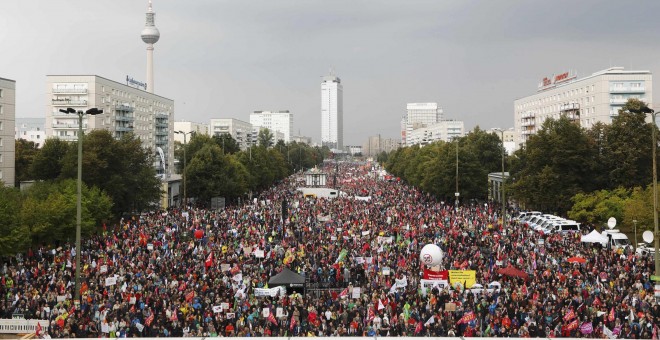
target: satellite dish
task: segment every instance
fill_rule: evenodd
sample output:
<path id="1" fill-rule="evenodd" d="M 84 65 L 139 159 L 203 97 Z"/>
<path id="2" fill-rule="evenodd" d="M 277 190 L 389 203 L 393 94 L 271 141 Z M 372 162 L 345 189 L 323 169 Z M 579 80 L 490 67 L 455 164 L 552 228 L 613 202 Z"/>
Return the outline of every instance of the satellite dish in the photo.
<path id="1" fill-rule="evenodd" d="M 612 217 L 611 216 L 608 220 L 607 224 L 610 229 L 616 228 L 615 227 L 617 223 L 616 218 Z"/>
<path id="2" fill-rule="evenodd" d="M 649 243 L 653 242 L 654 238 L 653 232 L 651 231 L 645 231 L 642 236 L 643 236 L 643 240 L 647 243 Z"/>

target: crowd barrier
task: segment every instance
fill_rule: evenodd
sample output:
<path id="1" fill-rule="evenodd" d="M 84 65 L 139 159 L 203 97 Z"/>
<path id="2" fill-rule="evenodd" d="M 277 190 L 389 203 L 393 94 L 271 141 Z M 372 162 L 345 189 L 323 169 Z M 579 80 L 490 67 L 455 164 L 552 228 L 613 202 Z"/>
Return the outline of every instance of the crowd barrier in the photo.
<path id="1" fill-rule="evenodd" d="M 48 329 L 49 321 L 47 320 L 37 320 L 15 319 L 0 319 L 0 334 L 17 334 L 36 333 L 37 325 L 40 324 L 44 332 Z"/>

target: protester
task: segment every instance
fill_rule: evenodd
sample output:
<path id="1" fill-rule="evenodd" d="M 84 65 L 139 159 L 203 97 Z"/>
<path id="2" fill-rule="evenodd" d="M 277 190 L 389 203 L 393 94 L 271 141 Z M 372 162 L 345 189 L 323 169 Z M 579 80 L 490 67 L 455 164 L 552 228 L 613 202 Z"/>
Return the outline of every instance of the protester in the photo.
<path id="1" fill-rule="evenodd" d="M 304 177 L 298 173 L 243 206 L 230 206 L 219 212 L 202 209 L 172 209 L 126 219 L 98 236 L 83 241 L 80 305 L 73 304 L 76 249 L 69 244 L 54 248 L 42 247 L 2 265 L 0 315 L 7 319 L 18 313 L 26 318 L 48 320 L 42 332 L 54 338 L 74 337 L 339 336 L 398 336 L 601 337 L 650 338 L 656 335 L 660 311 L 650 279 L 654 266 L 653 258 L 580 244 L 579 235 L 542 235 L 510 219 L 503 228 L 497 206 L 474 204 L 455 207 L 392 178 L 380 176 L 371 164 L 342 163 L 337 174 L 337 188 L 346 194 L 334 199 L 304 197 L 296 188 L 304 185 Z M 502 290 L 475 294 L 459 286 L 423 292 L 420 288 L 423 268 L 418 258 L 422 246 L 433 242 L 445 253 L 442 268 L 475 270 L 477 283 L 500 282 Z M 285 267 L 306 276 L 306 289 L 281 291 L 268 286 L 269 279 Z M 511 265 L 529 274 L 529 280 L 501 275 L 497 270 Z M 585 264 L 572 264 L 565 260 L 576 255 L 587 260 Z M 324 169 L 335 177 L 334 164 Z M 286 198 L 286 216 L 282 216 L 282 202 Z"/>

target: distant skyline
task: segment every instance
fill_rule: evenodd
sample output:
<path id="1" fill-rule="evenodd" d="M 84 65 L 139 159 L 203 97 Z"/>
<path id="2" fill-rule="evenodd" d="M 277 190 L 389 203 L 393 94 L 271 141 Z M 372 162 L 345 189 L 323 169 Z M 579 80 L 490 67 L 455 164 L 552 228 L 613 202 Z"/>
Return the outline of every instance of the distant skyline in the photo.
<path id="1" fill-rule="evenodd" d="M 204 0 L 189 1 L 153 0 L 156 26 L 162 35 L 154 50 L 154 93 L 175 100 L 175 119 L 207 123 L 212 118 L 237 118 L 248 122 L 250 113 L 257 110 L 290 110 L 294 115 L 294 130 L 321 142 L 320 83 L 332 68 L 344 86 L 344 145 L 362 145 L 367 136 L 380 134 L 385 138 L 399 138 L 400 121 L 409 102 L 438 102 L 446 119 L 464 120 L 466 131 L 474 128 L 513 127 L 513 100 L 534 93 L 541 78 L 575 69 L 580 78 L 612 66 L 660 72 L 659 0 L 628 2 L 615 0 L 553 1 L 441 1 L 425 0 L 368 2 L 347 0 L 325 1 L 280 0 L 230 1 Z M 96 74 L 123 84 L 127 75 L 146 82 L 146 47 L 139 36 L 145 22 L 147 0 L 64 0 L 42 1 L 4 0 L 0 17 L 0 77 L 17 80 L 16 118 L 46 116 L 46 74 Z"/>

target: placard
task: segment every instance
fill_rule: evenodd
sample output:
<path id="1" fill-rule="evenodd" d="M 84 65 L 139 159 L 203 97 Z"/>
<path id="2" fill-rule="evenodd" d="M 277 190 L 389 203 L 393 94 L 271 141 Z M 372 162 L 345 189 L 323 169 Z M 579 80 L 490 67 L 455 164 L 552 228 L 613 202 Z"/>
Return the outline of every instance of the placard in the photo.
<path id="1" fill-rule="evenodd" d="M 389 267 L 385 267 L 383 268 L 382 269 L 382 275 L 389 276 L 390 274 L 390 269 Z"/>
<path id="2" fill-rule="evenodd" d="M 139 332 L 142 332 L 144 328 L 144 326 L 142 324 L 138 323 L 135 324 L 135 325 Z"/>
<path id="3" fill-rule="evenodd" d="M 66 296 L 62 295 L 61 296 L 57 296 L 57 302 L 64 302 L 66 300 Z"/>
<path id="4" fill-rule="evenodd" d="M 214 313 L 222 313 L 223 309 L 221 305 L 216 305 L 218 306 L 213 306 L 212 308 Z"/>
<path id="5" fill-rule="evenodd" d="M 445 311 L 454 312 L 456 311 L 457 305 L 455 303 L 451 303 L 445 303 Z"/>
<path id="6" fill-rule="evenodd" d="M 268 307 L 264 307 L 262 310 L 262 315 L 265 319 L 266 318 L 270 315 L 270 309 Z"/>
<path id="7" fill-rule="evenodd" d="M 154 247 L 152 243 L 148 243 L 147 245 L 147 249 L 151 251 L 152 249 L 153 251 Z"/>
<path id="8" fill-rule="evenodd" d="M 277 318 L 281 318 L 285 316 L 284 313 L 283 308 L 281 307 L 277 307 L 276 310 L 276 316 Z"/>
<path id="9" fill-rule="evenodd" d="M 255 250 L 255 257 L 258 258 L 264 258 L 264 250 L 258 249 L 259 250 Z"/>
<path id="10" fill-rule="evenodd" d="M 109 286 L 116 285 L 117 280 L 116 277 L 109 277 L 105 279 L 105 286 Z"/>
<path id="11" fill-rule="evenodd" d="M 229 303 L 225 302 L 222 302 L 221 305 L 222 309 L 225 310 L 229 310 Z"/>
<path id="12" fill-rule="evenodd" d="M 99 272 L 102 273 L 106 273 L 108 269 L 107 265 L 103 265 L 101 266 L 100 267 Z"/>
<path id="13" fill-rule="evenodd" d="M 105 334 L 109 333 L 109 327 L 108 323 L 104 322 L 101 325 L 101 332 L 103 333 L 107 333 Z"/>
<path id="14" fill-rule="evenodd" d="M 227 319 L 234 319 L 235 317 L 235 313 L 227 313 L 226 315 Z"/>
<path id="15" fill-rule="evenodd" d="M 350 296 L 354 299 L 359 299 L 360 297 L 361 291 L 361 287 L 354 287 L 352 292 L 352 296 Z"/>
<path id="16" fill-rule="evenodd" d="M 221 265 L 221 271 L 226 272 L 224 271 L 229 271 L 231 269 L 230 264 L 224 263 L 222 264 Z"/>

